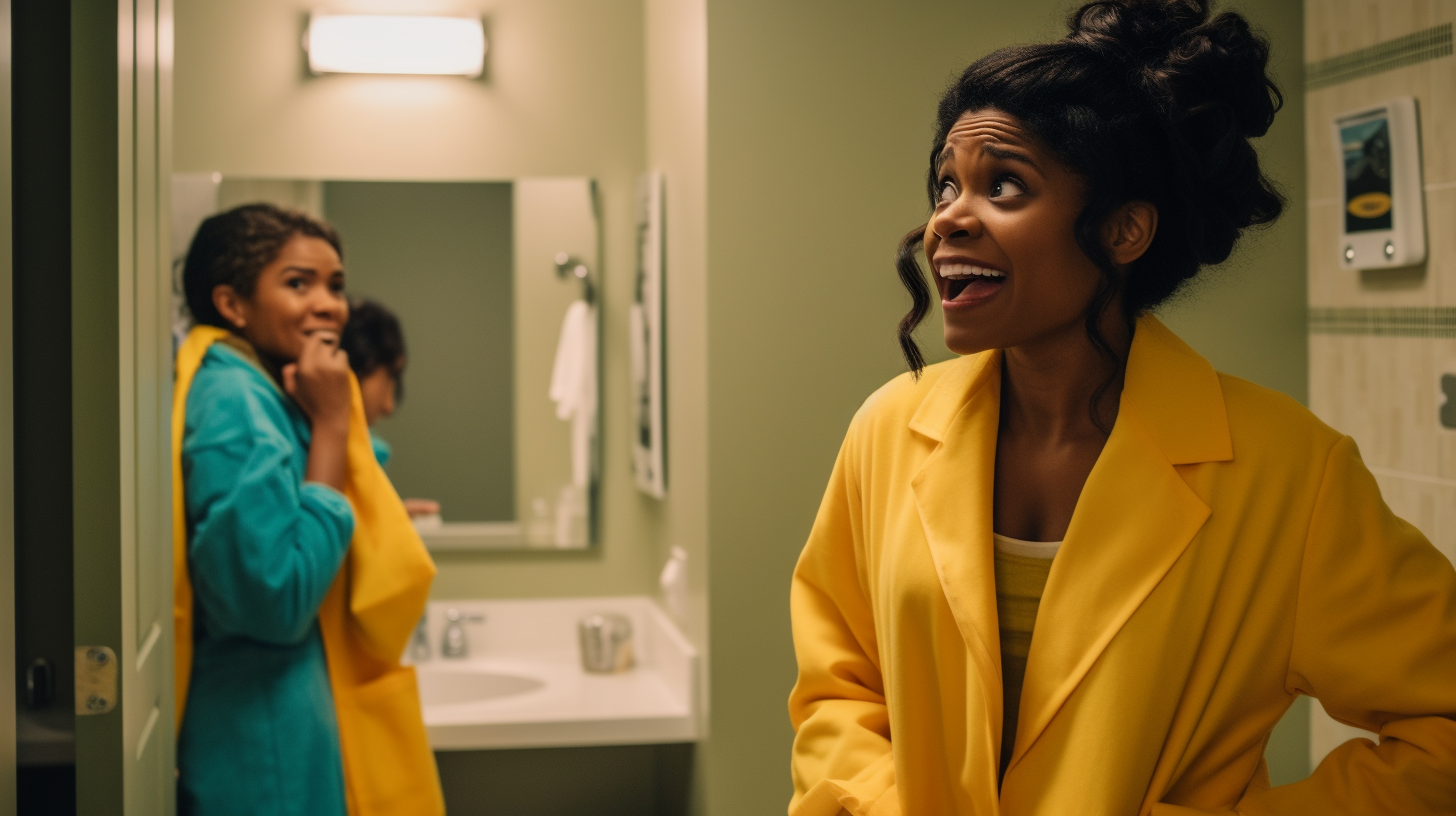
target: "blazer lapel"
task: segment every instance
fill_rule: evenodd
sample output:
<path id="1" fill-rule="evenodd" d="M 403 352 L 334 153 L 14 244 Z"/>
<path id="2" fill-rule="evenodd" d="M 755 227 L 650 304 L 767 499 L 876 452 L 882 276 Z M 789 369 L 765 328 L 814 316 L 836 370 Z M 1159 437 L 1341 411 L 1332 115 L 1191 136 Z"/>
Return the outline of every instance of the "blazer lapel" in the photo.
<path id="1" fill-rule="evenodd" d="M 1054 562 L 1039 609 L 1023 687 L 1016 742 L 1008 775 L 1040 736 L 1116 634 L 1173 565 L 1209 517 L 1210 511 L 1177 472 L 1174 465 L 1232 459 L 1232 454 L 1221 388 L 1211 365 L 1149 315 L 1138 322 L 1116 425 L 1081 492 L 1066 538 Z"/>
<path id="2" fill-rule="evenodd" d="M 990 352 L 967 358 L 939 381 L 910 424 L 910 429 L 940 442 L 911 481 L 918 511 L 942 589 L 961 635 L 976 663 L 983 687 L 995 692 L 986 699 L 988 723 L 1001 722 L 1000 677 L 1000 652 L 995 593 L 992 533 L 992 493 L 999 408 L 1000 353 Z M 993 743 L 1000 735 L 990 734 Z"/>
<path id="3" fill-rule="evenodd" d="M 1024 681 L 1017 737 L 1008 774 L 1044 730 L 1120 628 L 1163 577 L 1207 519 L 1210 512 L 1161 455 L 1134 411 L 1124 404 L 1113 433 L 1083 489 L 1064 543 L 1057 555 L 1040 604 Z"/>

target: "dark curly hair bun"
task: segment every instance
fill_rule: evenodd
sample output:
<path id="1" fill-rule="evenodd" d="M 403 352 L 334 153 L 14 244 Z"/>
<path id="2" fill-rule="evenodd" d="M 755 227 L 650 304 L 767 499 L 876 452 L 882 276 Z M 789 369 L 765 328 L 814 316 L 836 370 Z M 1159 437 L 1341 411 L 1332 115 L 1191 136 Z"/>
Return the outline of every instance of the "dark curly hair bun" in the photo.
<path id="1" fill-rule="evenodd" d="M 1197 258 L 1203 263 L 1217 263 L 1228 257 L 1242 228 L 1275 220 L 1282 210 L 1283 200 L 1259 170 L 1257 156 L 1248 140 L 1267 134 L 1283 98 L 1267 74 L 1269 46 L 1240 15 L 1228 11 L 1210 20 L 1209 4 L 1200 0 L 1110 0 L 1086 4 L 1072 16 L 1067 42 L 1079 44 L 1099 57 L 1125 67 L 1137 88 L 1153 102 L 1169 130 L 1170 140 L 1184 170 L 1203 196 L 1194 196 L 1209 221 Z"/>
<path id="2" fill-rule="evenodd" d="M 1004 48 L 973 63 L 941 98 L 926 188 L 932 204 L 936 193 L 935 162 L 954 123 L 967 111 L 994 108 L 1014 116 L 1088 183 L 1089 198 L 1076 224 L 1076 237 L 1084 252 L 1103 271 L 1103 283 L 1089 308 L 1087 326 L 1095 346 L 1110 352 L 1096 327 L 1097 316 L 1120 294 L 1127 321 L 1167 300 L 1205 265 L 1227 260 L 1244 229 L 1276 220 L 1286 204 L 1282 194 L 1263 171 L 1251 140 L 1267 133 L 1284 99 L 1268 74 L 1270 46 L 1239 13 L 1227 11 L 1211 17 L 1209 0 L 1100 0 L 1082 5 L 1069 18 L 1069 34 L 1060 41 Z M 1099 227 L 1118 206 L 1130 200 L 1150 201 L 1158 208 L 1159 226 L 1151 246 L 1122 278 L 1099 241 Z M 930 297 L 914 255 L 920 239 L 916 230 L 902 241 L 896 267 L 912 298 L 912 308 L 900 325 L 900 341 L 911 368 L 918 371 L 924 363 L 910 334 L 929 311 Z"/>
<path id="3" fill-rule="evenodd" d="M 1281 96 L 1266 75 L 1269 47 L 1238 13 L 1225 13 L 1210 21 L 1208 4 L 1194 0 L 1109 0 L 1084 5 L 1070 19 L 1067 41 L 1080 44 L 1105 58 L 1128 66 L 1135 81 L 1175 119 L 1186 113 L 1216 109 L 1233 117 L 1225 122 L 1246 138 L 1263 136 L 1271 125 Z"/>

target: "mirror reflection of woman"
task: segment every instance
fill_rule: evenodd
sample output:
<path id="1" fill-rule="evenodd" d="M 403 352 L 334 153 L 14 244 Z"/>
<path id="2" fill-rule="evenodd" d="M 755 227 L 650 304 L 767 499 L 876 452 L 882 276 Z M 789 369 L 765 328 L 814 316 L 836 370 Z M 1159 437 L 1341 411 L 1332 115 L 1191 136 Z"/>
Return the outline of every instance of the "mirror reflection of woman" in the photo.
<path id="1" fill-rule="evenodd" d="M 192 241 L 182 276 L 194 324 L 178 353 L 173 438 L 177 496 L 174 582 L 179 700 L 178 807 L 182 814 L 295 814 L 314 816 L 443 812 L 438 781 L 420 717 L 413 672 L 398 666 L 397 657 L 420 614 L 434 569 L 369 449 L 360 400 L 339 340 L 348 318 L 340 242 L 332 228 L 307 216 L 259 203 L 207 218 Z"/>
<path id="2" fill-rule="evenodd" d="M 382 467 L 387 465 L 392 455 L 392 446 L 372 430 L 379 421 L 392 416 L 403 393 L 403 381 L 407 360 L 406 346 L 402 327 L 396 314 L 382 304 L 364 297 L 351 301 L 348 320 L 340 341 L 359 384 L 365 417 L 371 432 L 371 440 L 376 459 Z M 438 515 L 441 510 L 440 502 L 431 499 L 407 498 L 402 501 L 410 517 Z"/>
<path id="3" fill-rule="evenodd" d="M 874 393 L 854 417 L 794 578 L 791 603 L 800 677 L 792 695 L 794 816 L 890 814 L 1432 814 L 1456 811 L 1456 570 L 1414 527 L 1391 514 L 1354 444 L 1287 397 L 1218 372 L 1149 313 L 1207 266 L 1227 259 L 1244 229 L 1274 221 L 1284 206 L 1250 141 L 1269 130 L 1281 98 L 1266 74 L 1269 48 L 1235 12 L 1211 17 L 1206 0 L 1109 0 L 1080 7 L 1062 41 L 1004 49 L 973 63 L 941 99 L 929 166 L 930 220 L 902 243 L 898 267 L 915 303 L 900 332 L 912 371 Z M 1380 735 L 1339 745 L 1304 782 L 1272 788 L 1263 756 L 1271 730 L 1298 695 L 1314 696 L 1333 717 Z M 943 310 L 946 346 L 963 357 L 926 368 L 911 335 L 931 304 L 916 254 L 922 245 Z"/>

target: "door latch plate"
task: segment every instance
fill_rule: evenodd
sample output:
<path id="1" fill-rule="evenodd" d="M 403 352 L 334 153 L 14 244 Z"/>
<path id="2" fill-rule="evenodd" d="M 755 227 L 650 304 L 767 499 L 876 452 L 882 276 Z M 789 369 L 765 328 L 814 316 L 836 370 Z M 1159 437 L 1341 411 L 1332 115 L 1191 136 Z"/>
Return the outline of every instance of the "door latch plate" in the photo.
<path id="1" fill-rule="evenodd" d="M 106 714 L 116 707 L 118 692 L 118 676 L 116 655 L 111 648 L 104 646 L 80 646 L 75 649 L 75 713 L 79 716 Z"/>

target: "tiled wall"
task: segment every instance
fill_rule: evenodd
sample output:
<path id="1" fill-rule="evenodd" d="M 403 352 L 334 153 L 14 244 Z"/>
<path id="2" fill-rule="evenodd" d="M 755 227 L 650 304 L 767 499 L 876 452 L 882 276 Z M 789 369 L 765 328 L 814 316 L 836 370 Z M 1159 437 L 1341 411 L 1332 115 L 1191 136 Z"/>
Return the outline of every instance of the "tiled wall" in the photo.
<path id="1" fill-rule="evenodd" d="M 1431 34 L 1424 41 L 1441 43 L 1442 27 L 1456 22 L 1456 3 L 1437 0 L 1305 0 L 1306 55 L 1311 83 L 1306 95 L 1309 215 L 1310 407 L 1326 422 L 1355 438 L 1391 509 L 1420 528 L 1446 555 L 1456 561 L 1456 430 L 1443 429 L 1438 421 L 1441 374 L 1456 374 L 1456 56 L 1440 44 L 1403 57 L 1387 55 L 1386 62 L 1367 62 L 1366 75 L 1321 82 L 1336 59 L 1421 32 Z M 1412 269 L 1353 272 L 1340 268 L 1341 167 L 1332 130 L 1333 117 L 1395 96 L 1416 96 L 1421 120 L 1428 249 L 1428 263 Z M 1336 724 L 1316 705 L 1311 718 L 1311 760 L 1317 762 L 1340 741 L 1364 733 Z"/>

